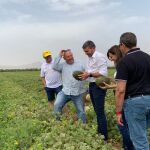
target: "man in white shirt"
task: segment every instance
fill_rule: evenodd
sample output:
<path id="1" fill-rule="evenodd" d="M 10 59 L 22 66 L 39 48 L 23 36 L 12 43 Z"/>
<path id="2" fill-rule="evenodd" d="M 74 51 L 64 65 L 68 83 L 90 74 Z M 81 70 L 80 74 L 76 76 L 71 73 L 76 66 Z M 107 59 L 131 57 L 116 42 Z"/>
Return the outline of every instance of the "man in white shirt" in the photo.
<path id="1" fill-rule="evenodd" d="M 52 109 L 54 104 L 55 96 L 61 91 L 62 87 L 62 85 L 61 74 L 57 71 L 53 69 L 53 65 L 52 54 L 49 50 L 47 50 L 43 52 L 43 57 L 45 60 L 46 61 L 42 64 L 41 69 L 41 75 L 40 75 L 42 79 L 42 82 L 44 86 L 48 99 L 48 105 L 50 109 Z"/>
<path id="2" fill-rule="evenodd" d="M 84 80 L 88 78 L 89 82 L 89 91 L 92 103 L 97 117 L 97 122 L 98 126 L 97 130 L 99 135 L 100 134 L 104 135 L 104 140 L 107 141 L 108 139 L 107 126 L 107 122 L 104 109 L 105 100 L 106 90 L 104 90 L 99 87 L 95 84 L 95 78 L 102 76 L 107 76 L 107 61 L 104 55 L 96 51 L 96 47 L 93 41 L 86 41 L 83 45 L 83 47 L 82 47 L 85 53 L 88 57 L 89 58 L 86 72 L 80 76 L 82 80 Z"/>

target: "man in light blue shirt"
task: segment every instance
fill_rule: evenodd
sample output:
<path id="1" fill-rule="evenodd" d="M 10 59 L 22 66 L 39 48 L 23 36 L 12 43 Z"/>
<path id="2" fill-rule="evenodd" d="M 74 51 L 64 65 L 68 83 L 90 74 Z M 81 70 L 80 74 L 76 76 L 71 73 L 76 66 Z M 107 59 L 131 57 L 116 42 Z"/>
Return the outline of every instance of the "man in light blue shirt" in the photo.
<path id="1" fill-rule="evenodd" d="M 65 104 L 71 99 L 71 100 L 74 104 L 77 110 L 78 118 L 82 120 L 83 123 L 86 123 L 86 119 L 83 102 L 82 99 L 82 95 L 85 91 L 84 87 L 83 86 L 84 81 L 80 81 L 75 79 L 72 75 L 74 71 L 83 71 L 85 70 L 82 64 L 74 60 L 73 54 L 72 54 L 71 50 L 63 50 L 59 53 L 61 54 L 54 60 L 54 69 L 62 73 L 63 90 L 58 93 L 56 100 L 54 104 L 54 113 L 56 114 L 60 114 Z M 61 61 L 62 57 L 63 57 L 65 61 L 63 62 Z"/>

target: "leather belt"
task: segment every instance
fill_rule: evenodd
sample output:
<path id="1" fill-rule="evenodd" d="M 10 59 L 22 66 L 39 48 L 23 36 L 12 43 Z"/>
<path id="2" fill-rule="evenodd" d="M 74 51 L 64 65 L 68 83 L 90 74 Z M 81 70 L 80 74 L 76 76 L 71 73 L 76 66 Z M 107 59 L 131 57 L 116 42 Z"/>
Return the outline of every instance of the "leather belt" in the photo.
<path id="1" fill-rule="evenodd" d="M 145 96 L 149 95 L 150 97 L 150 94 L 139 94 L 135 95 L 127 96 L 127 98 L 132 98 Z"/>

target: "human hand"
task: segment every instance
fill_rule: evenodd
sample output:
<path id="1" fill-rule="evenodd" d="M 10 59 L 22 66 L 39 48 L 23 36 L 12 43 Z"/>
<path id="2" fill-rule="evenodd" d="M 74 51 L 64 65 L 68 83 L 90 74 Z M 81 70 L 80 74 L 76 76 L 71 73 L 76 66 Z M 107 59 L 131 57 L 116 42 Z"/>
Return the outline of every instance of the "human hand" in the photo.
<path id="1" fill-rule="evenodd" d="M 113 78 L 109 78 L 112 84 L 116 84 L 117 86 L 116 80 Z"/>
<path id="2" fill-rule="evenodd" d="M 79 79 L 84 80 L 85 80 L 89 77 L 89 73 L 88 72 L 84 72 L 80 75 L 78 75 Z"/>
<path id="3" fill-rule="evenodd" d="M 123 126 L 122 115 L 122 113 L 120 112 L 118 113 L 116 113 L 117 124 L 121 126 Z"/>
<path id="4" fill-rule="evenodd" d="M 63 58 L 64 58 L 64 54 L 66 50 L 61 50 L 59 55 Z"/>
<path id="5" fill-rule="evenodd" d="M 111 84 L 108 84 L 105 82 L 102 83 L 106 86 L 99 86 L 100 88 L 105 90 L 108 89 L 115 89 L 117 85 L 115 84 L 117 83 L 112 83 L 111 81 Z"/>

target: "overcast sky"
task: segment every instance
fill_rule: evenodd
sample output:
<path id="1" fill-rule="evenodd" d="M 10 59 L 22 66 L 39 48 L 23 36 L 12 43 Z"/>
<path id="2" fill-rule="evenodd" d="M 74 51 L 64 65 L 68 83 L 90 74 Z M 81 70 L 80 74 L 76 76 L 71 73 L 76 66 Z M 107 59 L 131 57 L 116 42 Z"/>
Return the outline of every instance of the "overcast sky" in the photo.
<path id="1" fill-rule="evenodd" d="M 144 52 L 150 53 L 150 0 L 0 0 L 0 65 L 20 65 L 33 63 L 39 61 L 43 61 L 41 54 L 43 50 L 47 49 L 51 49 L 54 57 L 58 54 L 59 50 L 68 48 L 72 49 L 74 53 L 76 58 L 84 60 L 86 58 L 82 50 L 83 43 L 87 40 L 93 40 L 97 46 L 97 50 L 105 54 L 107 53 L 108 48 L 115 44 L 119 44 L 119 38 L 122 33 L 128 31 L 133 32 L 137 35 L 138 41 L 138 45 Z"/>

